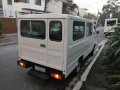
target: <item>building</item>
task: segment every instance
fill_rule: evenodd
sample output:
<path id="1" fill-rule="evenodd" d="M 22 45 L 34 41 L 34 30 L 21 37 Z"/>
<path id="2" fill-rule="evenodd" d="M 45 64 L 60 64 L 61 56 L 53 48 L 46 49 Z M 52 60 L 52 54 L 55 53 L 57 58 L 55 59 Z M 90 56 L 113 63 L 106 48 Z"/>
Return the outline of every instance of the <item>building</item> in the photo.
<path id="1" fill-rule="evenodd" d="M 19 14 L 34 13 L 37 13 L 44 12 L 45 8 L 45 0 L 2 0 L 0 1 L 1 15 L 2 15 L 5 17 L 10 17 L 8 18 L 12 17 L 10 18 L 15 18 L 15 14 L 16 10 Z M 2 13 L 3 11 L 3 14 Z"/>
<path id="2" fill-rule="evenodd" d="M 17 13 L 20 14 L 35 13 L 41 13 L 45 11 L 45 0 L 0 0 L 0 18 L 2 19 L 3 27 L 3 33 L 15 33 L 17 32 L 16 17 Z"/>
<path id="3" fill-rule="evenodd" d="M 19 14 L 30 14 L 34 13 L 38 14 L 43 13 L 63 13 L 64 9 L 63 7 L 64 3 L 70 3 L 74 1 L 71 0 L 0 0 L 0 18 L 2 18 L 3 24 L 4 25 L 3 28 L 3 33 L 15 33 L 17 32 L 16 21 L 16 15 Z"/>
<path id="4" fill-rule="evenodd" d="M 46 10 L 49 14 L 49 12 L 52 13 L 64 13 L 64 8 L 65 10 L 64 5 L 70 2 L 73 2 L 73 0 L 49 0 L 49 1 L 46 6 Z"/>
<path id="5" fill-rule="evenodd" d="M 17 10 L 18 14 L 22 14 L 33 13 L 41 13 L 45 12 L 52 13 L 62 13 L 63 11 L 63 3 L 73 2 L 73 0 L 0 0 L 0 16 L 6 17 L 9 18 L 15 18 L 16 14 L 15 16 L 15 13 Z"/>
<path id="6" fill-rule="evenodd" d="M 87 10 L 89 9 L 84 8 L 80 8 L 79 11 L 81 17 L 82 17 L 87 14 Z"/>

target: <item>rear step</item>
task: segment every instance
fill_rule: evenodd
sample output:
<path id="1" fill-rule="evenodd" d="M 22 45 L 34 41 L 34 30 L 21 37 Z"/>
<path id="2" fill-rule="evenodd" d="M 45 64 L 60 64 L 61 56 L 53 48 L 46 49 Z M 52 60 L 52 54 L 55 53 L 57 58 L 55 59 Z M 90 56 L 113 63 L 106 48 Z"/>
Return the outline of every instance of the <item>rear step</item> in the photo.
<path id="1" fill-rule="evenodd" d="M 30 75 L 35 77 L 40 78 L 44 80 L 51 78 L 50 77 L 50 75 L 48 75 L 45 73 L 38 71 L 37 71 L 33 69 L 32 69 L 27 73 Z"/>

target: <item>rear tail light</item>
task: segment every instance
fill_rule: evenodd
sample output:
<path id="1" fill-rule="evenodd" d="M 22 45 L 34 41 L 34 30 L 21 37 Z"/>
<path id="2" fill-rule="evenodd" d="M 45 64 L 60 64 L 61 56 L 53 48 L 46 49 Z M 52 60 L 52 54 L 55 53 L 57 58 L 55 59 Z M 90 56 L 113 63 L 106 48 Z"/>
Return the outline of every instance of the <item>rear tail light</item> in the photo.
<path id="1" fill-rule="evenodd" d="M 20 67 L 27 68 L 34 66 L 33 65 L 33 64 L 27 61 L 20 59 L 22 60 L 17 61 L 17 63 Z"/>
<path id="2" fill-rule="evenodd" d="M 26 66 L 24 61 L 19 61 L 17 62 L 19 66 L 25 68 L 25 66 Z"/>
<path id="3" fill-rule="evenodd" d="M 53 73 L 52 75 L 51 73 L 51 77 L 52 77 L 58 80 L 62 80 L 62 76 L 61 75 L 57 73 Z"/>

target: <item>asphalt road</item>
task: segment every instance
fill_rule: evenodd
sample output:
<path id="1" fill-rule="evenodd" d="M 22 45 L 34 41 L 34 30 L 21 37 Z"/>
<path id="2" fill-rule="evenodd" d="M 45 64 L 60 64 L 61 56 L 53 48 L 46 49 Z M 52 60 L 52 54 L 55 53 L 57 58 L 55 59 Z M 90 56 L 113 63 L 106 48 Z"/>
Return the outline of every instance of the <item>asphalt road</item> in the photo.
<path id="1" fill-rule="evenodd" d="M 52 79 L 48 80 L 43 80 L 39 78 L 32 77 L 27 74 L 27 71 L 30 69 L 24 69 L 17 66 L 17 61 L 19 57 L 18 56 L 18 48 L 16 44 L 15 44 L 13 45 L 12 45 L 0 47 L 0 90 L 55 90 L 57 85 L 59 84 L 59 82 Z"/>

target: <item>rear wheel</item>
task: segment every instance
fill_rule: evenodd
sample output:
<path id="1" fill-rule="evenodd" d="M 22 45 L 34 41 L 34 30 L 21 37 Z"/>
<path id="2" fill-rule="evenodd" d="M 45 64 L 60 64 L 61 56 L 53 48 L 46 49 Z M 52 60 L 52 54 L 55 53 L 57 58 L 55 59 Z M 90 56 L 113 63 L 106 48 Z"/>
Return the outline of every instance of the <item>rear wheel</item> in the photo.
<path id="1" fill-rule="evenodd" d="M 80 63 L 79 62 L 76 68 L 75 71 L 77 74 L 80 70 Z"/>
<path id="2" fill-rule="evenodd" d="M 75 69 L 75 72 L 78 73 L 79 73 L 80 70 L 82 65 L 82 58 L 79 58 L 78 63 L 78 64 Z"/>
<path id="3" fill-rule="evenodd" d="M 95 48 L 95 44 L 90 54 L 90 56 L 93 56 L 94 54 Z"/>

